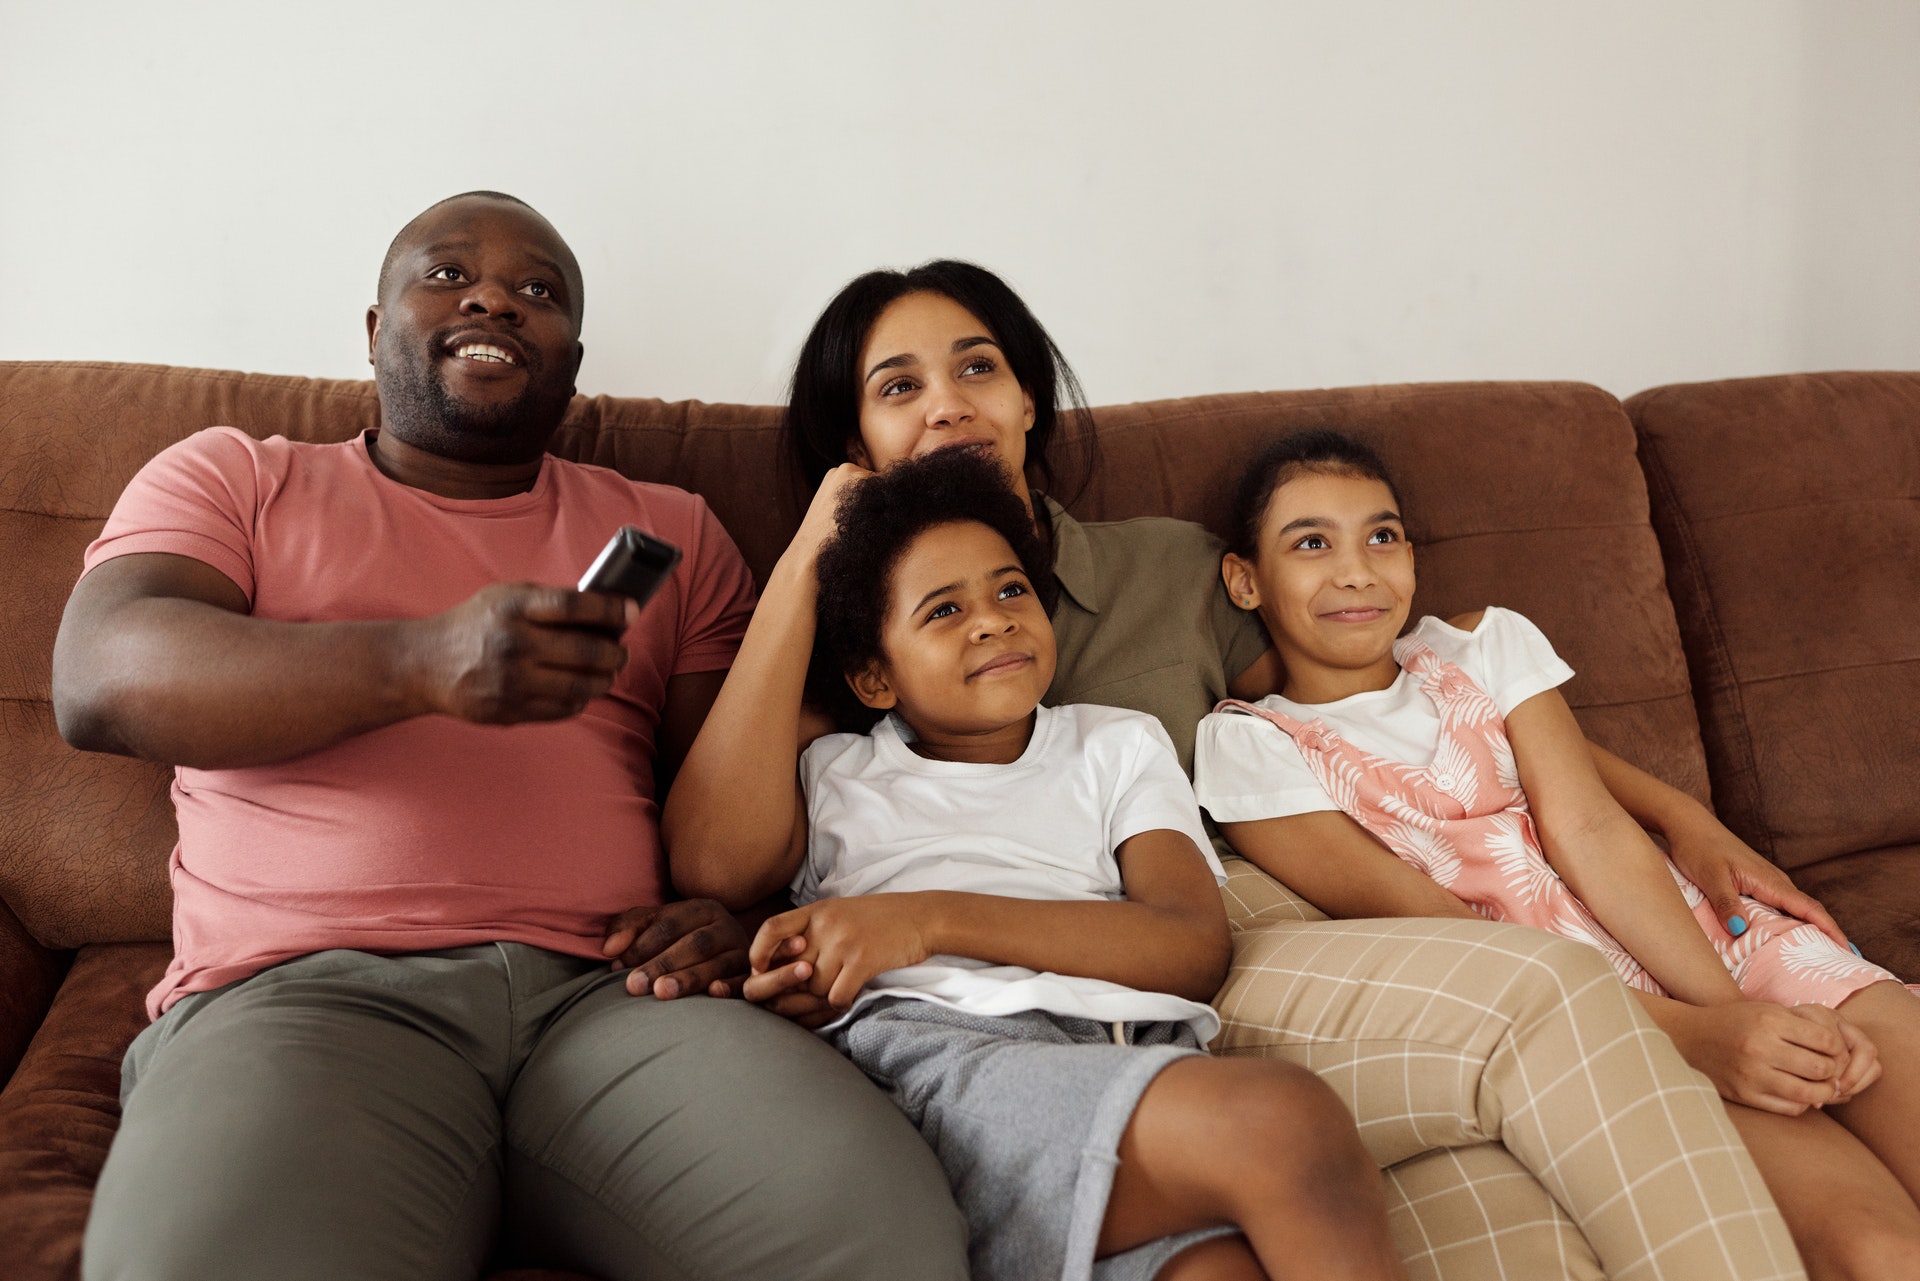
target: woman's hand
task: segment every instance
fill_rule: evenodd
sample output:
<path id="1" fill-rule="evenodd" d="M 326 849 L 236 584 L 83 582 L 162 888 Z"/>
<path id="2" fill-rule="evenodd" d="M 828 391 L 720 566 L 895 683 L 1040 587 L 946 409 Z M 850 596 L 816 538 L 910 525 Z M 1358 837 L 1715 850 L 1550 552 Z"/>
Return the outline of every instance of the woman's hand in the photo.
<path id="1" fill-rule="evenodd" d="M 1869 1069 L 1853 1070 L 1850 1043 L 1861 1047 L 1860 1053 L 1875 1053 L 1855 1028 L 1851 1039 L 1840 1027 L 1844 1020 L 1810 1014 L 1805 1007 L 1789 1008 L 1765 1002 L 1744 1001 L 1705 1007 L 1690 1007 L 1684 1020 L 1661 1020 L 1688 1063 L 1708 1076 L 1723 1099 L 1788 1117 L 1850 1097 L 1843 1090 L 1858 1091 L 1878 1072 L 1877 1062 Z"/>
<path id="2" fill-rule="evenodd" d="M 872 476 L 873 472 L 852 463 L 843 463 L 828 472 L 818 488 L 789 547 L 789 552 L 798 552 L 811 560 L 834 534 L 837 526 L 836 517 L 839 503 L 850 487 Z"/>
<path id="3" fill-rule="evenodd" d="M 1853 948 L 1843 931 L 1818 901 L 1796 888 L 1788 875 L 1748 846 L 1704 808 L 1691 822 L 1674 826 L 1665 832 L 1669 855 L 1685 876 L 1703 892 L 1718 918 L 1737 936 L 1747 925 L 1740 896 L 1750 897 L 1790 916 L 1815 925 L 1843 947 Z"/>
<path id="4" fill-rule="evenodd" d="M 887 893 L 821 900 L 770 919 L 762 925 L 749 948 L 749 963 L 755 978 L 766 973 L 784 956 L 789 966 L 803 964 L 812 970 L 806 986 L 816 996 L 824 997 L 836 1012 L 849 1009 L 866 983 L 885 971 L 924 962 L 931 953 L 926 941 L 929 932 L 920 917 L 921 896 L 909 893 Z M 806 943 L 796 958 L 788 941 L 799 936 Z"/>

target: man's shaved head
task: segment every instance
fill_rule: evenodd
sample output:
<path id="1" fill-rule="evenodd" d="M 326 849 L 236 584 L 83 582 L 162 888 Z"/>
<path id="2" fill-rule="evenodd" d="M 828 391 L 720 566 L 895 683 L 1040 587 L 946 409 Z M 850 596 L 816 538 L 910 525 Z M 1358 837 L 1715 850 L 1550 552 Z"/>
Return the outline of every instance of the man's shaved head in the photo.
<path id="1" fill-rule="evenodd" d="M 392 240 L 383 258 L 378 276 L 376 298 L 381 304 L 387 301 L 394 267 L 400 258 L 412 245 L 419 227 L 429 215 L 447 205 L 468 200 L 503 202 L 519 206 L 544 223 L 548 221 L 526 202 L 510 194 L 491 190 L 474 190 L 446 197 L 423 210 L 402 227 Z M 577 325 L 584 310 L 584 290 L 579 265 L 570 248 L 556 230 L 553 237 L 563 255 L 561 265 L 570 272 L 572 279 L 569 283 L 574 305 L 574 316 Z"/>

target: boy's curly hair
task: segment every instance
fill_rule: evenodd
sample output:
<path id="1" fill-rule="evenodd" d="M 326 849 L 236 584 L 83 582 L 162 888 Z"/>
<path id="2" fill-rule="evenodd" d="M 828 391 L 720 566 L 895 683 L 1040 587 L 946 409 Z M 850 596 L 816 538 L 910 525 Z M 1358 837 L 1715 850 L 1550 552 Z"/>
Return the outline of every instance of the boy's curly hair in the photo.
<path id="1" fill-rule="evenodd" d="M 1008 474 L 998 459 L 980 449 L 957 447 L 902 462 L 850 488 L 837 507 L 835 536 L 821 549 L 817 563 L 818 590 L 816 637 L 808 680 L 808 697 L 845 728 L 869 729 L 879 714 L 859 703 L 844 678 L 883 657 L 881 638 L 894 567 L 917 536 L 938 525 L 971 521 L 984 525 L 1005 537 L 1049 614 L 1057 597 L 1050 550 L 1036 533 L 1028 508 L 1013 491 Z"/>

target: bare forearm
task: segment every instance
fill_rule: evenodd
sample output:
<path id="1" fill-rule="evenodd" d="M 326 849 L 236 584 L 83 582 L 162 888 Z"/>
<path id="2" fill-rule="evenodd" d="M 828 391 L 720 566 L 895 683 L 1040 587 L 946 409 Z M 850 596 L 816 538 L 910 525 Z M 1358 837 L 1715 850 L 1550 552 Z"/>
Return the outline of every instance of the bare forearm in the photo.
<path id="1" fill-rule="evenodd" d="M 1612 813 L 1600 815 L 1563 834 L 1543 823 L 1542 838 L 1550 863 L 1605 928 L 1669 991 L 1682 1000 L 1699 1006 L 1741 1000 L 1741 993 L 1689 909 L 1659 850 L 1624 810 L 1612 806 Z"/>
<path id="2" fill-rule="evenodd" d="M 1414 867 L 1408 865 L 1346 815 L 1337 811 L 1322 811 L 1282 818 L 1222 824 L 1222 829 L 1236 850 L 1327 914 L 1338 919 L 1390 917 L 1475 917 L 1472 908 Z"/>
<path id="3" fill-rule="evenodd" d="M 1102 979 L 1143 990 L 1167 992 L 1201 1002 L 1209 1001 L 1225 978 L 1232 948 L 1224 916 L 1130 901 L 1045 901 L 955 892 L 932 891 L 913 894 L 930 951 L 1039 970 Z"/>
<path id="4" fill-rule="evenodd" d="M 54 700 L 62 732 L 77 746 L 201 768 L 241 767 L 284 760 L 422 712 L 409 680 L 409 624 L 398 622 L 288 623 L 264 621 L 192 600 L 157 598 L 122 602 L 85 641 L 65 637 L 55 653 Z"/>
<path id="5" fill-rule="evenodd" d="M 806 669 L 813 640 L 816 589 L 811 555 L 791 550 L 778 564 L 759 603 L 728 676 L 677 775 L 662 816 L 662 832 L 678 890 L 731 903 L 753 902 L 784 886 L 792 871 L 786 865 L 796 818 L 795 778 L 800 744 Z"/>

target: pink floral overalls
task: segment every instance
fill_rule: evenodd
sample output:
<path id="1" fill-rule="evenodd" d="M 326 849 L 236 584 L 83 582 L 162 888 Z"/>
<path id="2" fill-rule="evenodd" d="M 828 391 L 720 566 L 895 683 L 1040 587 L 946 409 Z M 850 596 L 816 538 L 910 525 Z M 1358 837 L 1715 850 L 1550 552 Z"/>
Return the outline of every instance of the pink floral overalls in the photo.
<path id="1" fill-rule="evenodd" d="M 1283 713 L 1233 699 L 1217 706 L 1262 717 L 1290 735 L 1328 797 L 1397 855 L 1489 919 L 1539 927 L 1600 949 L 1627 985 L 1659 996 L 1667 993 L 1601 924 L 1550 866 L 1542 851 L 1500 712 L 1491 697 L 1458 668 L 1410 636 L 1395 643 L 1395 657 L 1434 703 L 1440 719 L 1439 741 L 1430 764 L 1419 768 L 1373 755 L 1343 740 L 1320 719 L 1302 722 Z M 1808 1003 L 1836 1006 L 1860 988 L 1896 977 L 1839 946 L 1816 927 L 1743 897 L 1746 932 L 1733 938 L 1703 895 L 1669 860 L 1668 866 L 1694 916 L 1741 989 L 1748 997 L 1788 1005 Z"/>

